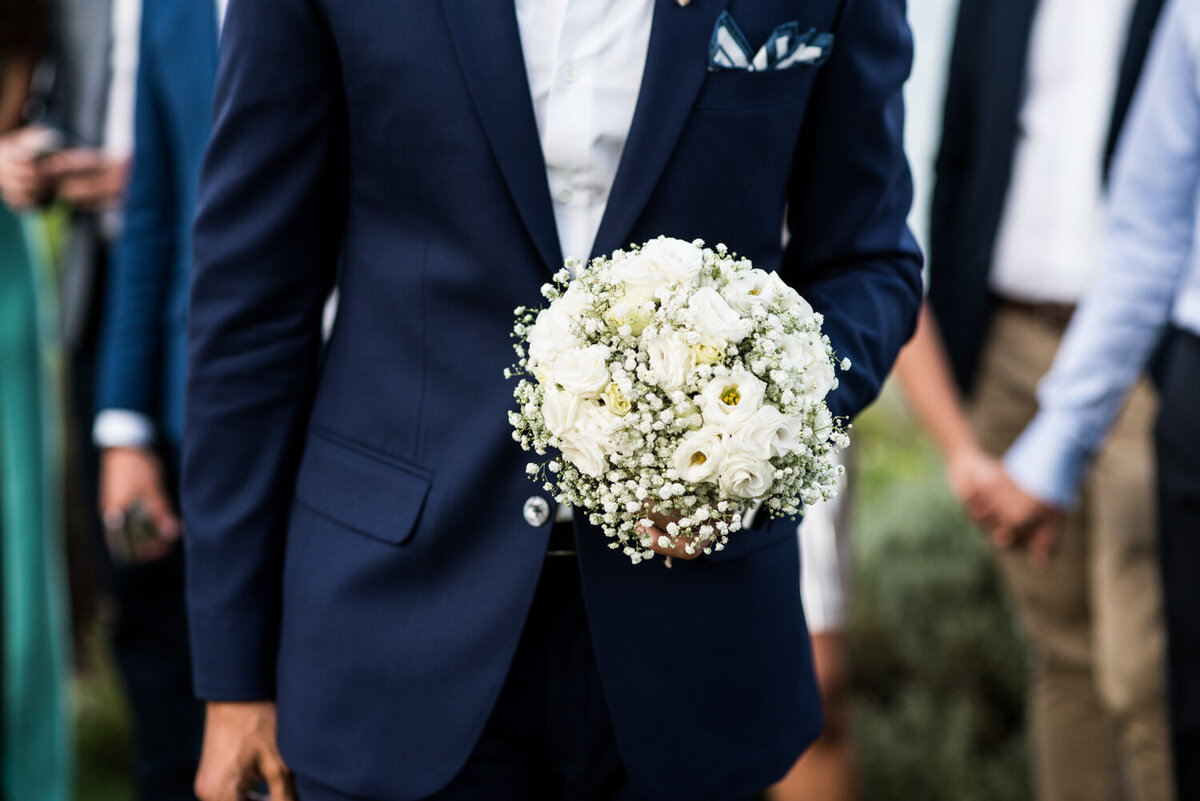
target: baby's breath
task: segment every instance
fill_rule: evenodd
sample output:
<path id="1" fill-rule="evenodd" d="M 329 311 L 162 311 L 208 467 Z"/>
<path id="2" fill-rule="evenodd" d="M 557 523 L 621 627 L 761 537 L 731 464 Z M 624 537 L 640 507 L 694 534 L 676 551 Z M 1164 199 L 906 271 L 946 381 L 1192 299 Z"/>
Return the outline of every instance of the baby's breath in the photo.
<path id="1" fill-rule="evenodd" d="M 570 263 L 540 290 L 550 305 L 543 310 L 517 307 L 513 332 L 517 362 L 504 376 L 516 379 L 516 409 L 508 413 L 515 441 L 526 451 L 545 457 L 528 464 L 528 474 L 610 537 L 610 545 L 636 564 L 653 558 L 651 547 L 681 546 L 686 553 L 721 551 L 742 526 L 742 513 L 756 504 L 769 517 L 796 517 L 804 506 L 832 496 L 841 470 L 833 455 L 849 444 L 846 421 L 831 417 L 825 402 L 826 393 L 837 386 L 836 369 L 849 370 L 849 360 L 836 361 L 828 337 L 821 332 L 823 319 L 793 290 L 720 244 L 715 247 L 661 238 L 581 264 Z M 661 533 L 652 538 L 644 531 L 656 521 Z"/>

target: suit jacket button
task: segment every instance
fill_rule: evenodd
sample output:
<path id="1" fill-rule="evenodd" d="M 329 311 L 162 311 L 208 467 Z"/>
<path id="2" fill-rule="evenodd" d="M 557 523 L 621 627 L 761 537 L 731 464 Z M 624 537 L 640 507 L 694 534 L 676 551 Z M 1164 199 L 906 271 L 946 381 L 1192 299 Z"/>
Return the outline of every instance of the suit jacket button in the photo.
<path id="1" fill-rule="evenodd" d="M 550 512 L 550 508 L 548 502 L 542 497 L 538 496 L 534 496 L 527 499 L 524 505 L 523 510 L 524 519 L 531 527 L 539 527 L 545 524 L 549 520 Z"/>

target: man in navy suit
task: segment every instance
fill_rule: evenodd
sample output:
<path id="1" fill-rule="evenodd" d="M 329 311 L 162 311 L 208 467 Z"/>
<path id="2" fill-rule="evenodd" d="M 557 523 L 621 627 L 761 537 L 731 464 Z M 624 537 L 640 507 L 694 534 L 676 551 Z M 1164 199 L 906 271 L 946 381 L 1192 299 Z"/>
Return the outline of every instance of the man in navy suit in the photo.
<path id="1" fill-rule="evenodd" d="M 782 776 L 820 729 L 819 704 L 799 597 L 795 523 L 785 519 L 743 532 L 723 552 L 665 569 L 661 560 L 634 567 L 580 519 L 564 538 L 554 502 L 529 481 L 507 423 L 512 308 L 532 304 L 565 255 L 584 258 L 662 234 L 721 243 L 781 274 L 823 312 L 834 347 L 855 364 L 829 401 L 835 414 L 853 416 L 873 398 L 914 321 L 920 295 L 920 256 L 905 223 L 912 188 L 902 148 L 902 86 L 911 62 L 911 41 L 901 0 L 627 0 L 493 3 L 464 0 L 233 0 L 225 26 L 213 138 L 206 160 L 195 233 L 183 478 L 190 614 L 197 693 L 210 703 L 197 794 L 216 801 L 263 775 L 275 797 L 315 799 L 679 799 L 717 801 L 744 798 Z M 725 9 L 754 50 L 785 22 L 785 36 L 824 43 L 786 69 L 711 69 L 710 44 Z M 331 340 L 321 348 L 321 304 L 336 281 L 342 301 Z M 786 215 L 791 244 L 780 244 Z"/>
<path id="2" fill-rule="evenodd" d="M 131 639 L 118 653 L 135 675 L 146 677 L 130 685 L 136 700 L 139 748 L 139 788 L 148 799 L 191 799 L 203 730 L 203 707 L 193 696 L 184 599 L 184 573 L 175 502 L 183 412 L 184 373 L 186 365 L 186 306 L 191 260 L 191 228 L 202 158 L 210 132 L 213 83 L 216 70 L 219 4 L 213 0 L 159 0 L 143 5 L 135 119 L 135 148 L 123 230 L 112 261 L 99 343 L 96 436 L 101 452 L 100 504 L 115 552 L 125 557 L 117 568 L 122 594 L 121 624 L 116 637 Z M 151 528 L 135 543 L 120 539 L 121 522 L 137 508 L 144 512 Z"/>

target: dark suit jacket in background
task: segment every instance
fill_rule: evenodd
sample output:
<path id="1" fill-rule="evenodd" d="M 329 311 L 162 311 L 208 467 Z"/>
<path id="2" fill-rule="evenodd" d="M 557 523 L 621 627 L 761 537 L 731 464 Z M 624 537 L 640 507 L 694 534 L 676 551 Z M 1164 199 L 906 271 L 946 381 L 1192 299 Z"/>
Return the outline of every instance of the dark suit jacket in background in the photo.
<path id="1" fill-rule="evenodd" d="M 218 32 L 214 0 L 149 0 L 143 10 L 139 62 L 135 131 L 137 144 L 127 196 L 124 228 L 110 267 L 99 353 L 97 408 L 138 411 L 156 422 L 170 452 L 177 453 L 182 437 L 184 378 L 186 367 L 186 313 L 191 260 L 191 235 L 201 163 L 210 132 L 213 85 L 216 69 Z"/>
<path id="2" fill-rule="evenodd" d="M 996 239 L 1008 191 L 1019 134 L 1019 117 L 1025 94 L 1029 47 L 1038 0 L 961 0 L 951 59 L 941 144 L 937 160 L 930 223 L 929 258 L 930 271 L 929 300 L 942 333 L 956 380 L 964 393 L 969 393 L 988 326 L 993 302 L 988 282 Z M 1112 68 L 1119 71 L 1113 114 L 1101 169 L 1107 170 L 1164 0 L 1137 0 L 1123 57 Z"/>
<path id="3" fill-rule="evenodd" d="M 201 185 L 192 289 L 183 494 L 197 693 L 207 699 L 278 699 L 281 753 L 296 773 L 362 798 L 421 799 L 446 784 L 466 761 L 504 682 L 542 566 L 551 526 L 528 526 L 521 507 L 541 490 L 525 476 L 526 455 L 510 439 L 512 309 L 539 303 L 539 288 L 562 263 L 513 4 L 487 0 L 233 0 L 228 12 L 217 84 L 216 123 Z M 834 347 L 855 362 L 830 400 L 836 414 L 853 415 L 871 400 L 911 331 L 921 295 L 920 256 L 905 223 L 912 187 L 902 148 L 902 85 L 911 64 L 911 40 L 901 0 L 674 0 L 656 0 L 645 72 L 632 126 L 595 245 L 597 254 L 662 234 L 723 244 L 786 277 L 823 313 Z M 794 520 L 743 533 L 711 559 L 633 566 L 594 528 L 577 521 L 578 557 L 593 643 L 619 746 L 633 783 L 650 798 L 707 801 L 748 795 L 782 776 L 820 729 L 819 701 L 798 590 L 799 566 Z M 726 7 L 757 47 L 784 21 L 837 35 L 830 61 L 775 73 L 706 72 L 714 22 Z M 322 306 L 340 265 L 341 305 L 332 337 L 320 363 Z M 779 240 L 787 206 L 792 237 L 785 253 Z"/>

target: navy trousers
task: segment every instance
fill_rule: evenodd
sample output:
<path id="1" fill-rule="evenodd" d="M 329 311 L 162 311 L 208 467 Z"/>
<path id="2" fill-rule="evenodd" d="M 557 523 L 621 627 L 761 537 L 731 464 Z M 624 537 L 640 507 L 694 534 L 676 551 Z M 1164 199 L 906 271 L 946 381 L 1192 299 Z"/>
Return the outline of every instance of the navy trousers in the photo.
<path id="1" fill-rule="evenodd" d="M 1200 799 L 1200 403 L 1200 337 L 1175 331 L 1168 353 L 1164 374 L 1161 409 L 1156 431 L 1160 517 L 1160 545 L 1167 630 L 1171 725 L 1178 799 Z"/>
<path id="2" fill-rule="evenodd" d="M 644 797 L 632 787 L 620 759 L 591 644 L 575 557 L 547 556 L 532 607 L 501 695 L 480 739 L 462 771 L 448 785 L 426 801 L 643 801 Z M 301 776 L 294 777 L 299 801 L 356 801 Z M 670 744 L 664 743 L 663 758 L 670 759 Z"/>

